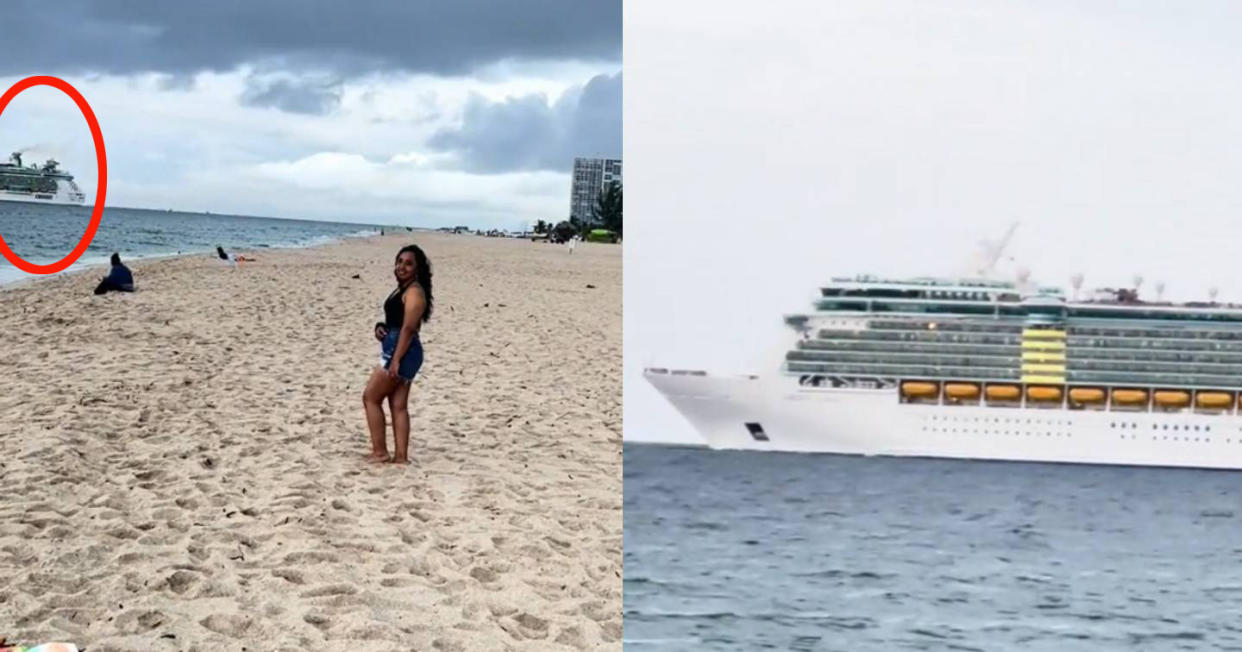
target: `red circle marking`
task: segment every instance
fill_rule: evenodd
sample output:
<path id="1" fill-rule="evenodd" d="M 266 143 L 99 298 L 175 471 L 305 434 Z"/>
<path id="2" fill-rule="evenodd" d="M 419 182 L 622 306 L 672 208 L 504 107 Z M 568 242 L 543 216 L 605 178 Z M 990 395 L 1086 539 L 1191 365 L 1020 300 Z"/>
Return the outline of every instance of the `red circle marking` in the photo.
<path id="1" fill-rule="evenodd" d="M 31 87 L 41 85 L 52 86 L 64 92 L 77 104 L 88 124 L 93 140 L 97 159 L 98 179 L 96 196 L 90 221 L 84 234 L 77 246 L 60 261 L 44 265 L 33 264 L 23 259 L 11 250 L 5 240 L 0 235 L 0 253 L 15 266 L 26 272 L 34 274 L 50 274 L 64 270 L 77 260 L 87 249 L 95 236 L 103 212 L 107 181 L 106 153 L 101 131 L 97 120 L 90 106 L 81 94 L 71 85 L 57 77 L 49 76 L 31 76 L 16 83 L 0 97 L 0 115 L 17 94 Z"/>

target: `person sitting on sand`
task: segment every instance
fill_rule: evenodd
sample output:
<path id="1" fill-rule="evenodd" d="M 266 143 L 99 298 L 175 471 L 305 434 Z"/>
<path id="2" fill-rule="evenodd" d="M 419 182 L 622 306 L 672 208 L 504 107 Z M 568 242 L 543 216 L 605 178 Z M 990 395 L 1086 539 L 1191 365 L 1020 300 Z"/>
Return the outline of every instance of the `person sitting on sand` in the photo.
<path id="1" fill-rule="evenodd" d="M 383 305 L 385 321 L 375 325 L 374 335 L 381 343 L 380 365 L 372 373 L 363 394 L 363 400 L 371 441 L 371 452 L 366 458 L 373 462 L 408 463 L 409 418 L 408 405 L 410 385 L 423 363 L 423 350 L 419 336 L 420 326 L 430 318 L 433 306 L 431 265 L 425 253 L 416 244 L 401 248 L 396 257 L 394 271 L 397 288 L 388 296 Z M 387 398 L 393 422 L 394 454 L 390 457 L 387 449 L 385 417 L 381 403 Z"/>
<path id="2" fill-rule="evenodd" d="M 134 292 L 134 282 L 132 273 L 126 266 L 122 264 L 118 253 L 113 253 L 111 257 L 111 269 L 109 275 L 103 279 L 95 289 L 93 294 L 100 295 L 112 291 Z"/>

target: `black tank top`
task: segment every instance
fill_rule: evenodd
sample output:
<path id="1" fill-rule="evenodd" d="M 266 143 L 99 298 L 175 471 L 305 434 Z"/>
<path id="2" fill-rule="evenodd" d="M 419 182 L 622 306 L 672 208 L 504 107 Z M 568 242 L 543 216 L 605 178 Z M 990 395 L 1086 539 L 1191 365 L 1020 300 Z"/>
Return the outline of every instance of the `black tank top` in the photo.
<path id="1" fill-rule="evenodd" d="M 386 327 L 390 330 L 400 329 L 403 325 L 404 315 L 404 306 L 402 298 L 405 291 L 415 283 L 412 282 L 404 286 L 400 287 L 391 294 L 389 296 L 384 303 L 385 323 Z"/>

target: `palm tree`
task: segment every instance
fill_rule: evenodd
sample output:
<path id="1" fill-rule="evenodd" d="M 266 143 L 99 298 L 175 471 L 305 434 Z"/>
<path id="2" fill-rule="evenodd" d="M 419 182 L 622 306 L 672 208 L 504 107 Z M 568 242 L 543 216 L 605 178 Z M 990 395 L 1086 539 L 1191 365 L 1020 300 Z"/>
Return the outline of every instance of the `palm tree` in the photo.
<path id="1" fill-rule="evenodd" d="M 536 234 L 542 234 L 548 232 L 550 229 L 550 225 L 546 222 L 540 218 L 536 223 L 532 231 Z"/>
<path id="2" fill-rule="evenodd" d="M 603 227 L 620 235 L 622 234 L 623 220 L 622 216 L 623 190 L 621 184 L 614 182 L 607 187 L 601 190 L 592 209 L 593 216 L 596 221 L 602 223 Z"/>
<path id="3" fill-rule="evenodd" d="M 550 230 L 553 236 L 553 241 L 559 243 L 568 241 L 571 236 L 575 235 L 578 231 L 578 227 L 572 224 L 568 221 L 563 221 Z"/>
<path id="4" fill-rule="evenodd" d="M 588 232 L 590 229 L 590 225 L 587 221 L 571 216 L 568 221 L 568 222 L 581 239 L 585 240 Z"/>

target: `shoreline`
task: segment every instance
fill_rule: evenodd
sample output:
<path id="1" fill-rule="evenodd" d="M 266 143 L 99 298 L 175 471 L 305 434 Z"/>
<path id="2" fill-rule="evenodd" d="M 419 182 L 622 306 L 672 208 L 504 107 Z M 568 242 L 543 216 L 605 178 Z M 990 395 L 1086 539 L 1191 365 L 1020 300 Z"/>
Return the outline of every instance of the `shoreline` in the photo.
<path id="1" fill-rule="evenodd" d="M 89 271 L 110 268 L 108 259 L 111 254 L 107 254 L 98 262 L 93 259 L 87 263 L 81 263 L 81 258 L 68 269 L 52 274 L 30 274 L 14 269 L 26 276 L 6 281 L 0 278 L 0 292 L 11 289 L 47 281 L 57 277 L 78 275 Z M 319 242 L 313 242 L 301 245 L 276 245 L 264 247 L 234 249 L 233 253 L 249 254 L 264 251 L 278 251 L 310 249 L 338 244 L 354 240 L 384 237 L 377 233 L 367 234 L 346 235 Z M 122 257 L 122 262 L 133 269 L 131 263 L 149 263 L 205 255 L 216 256 L 214 248 L 176 253 L 140 254 Z M 5 266 L 12 264 L 4 261 Z"/>

